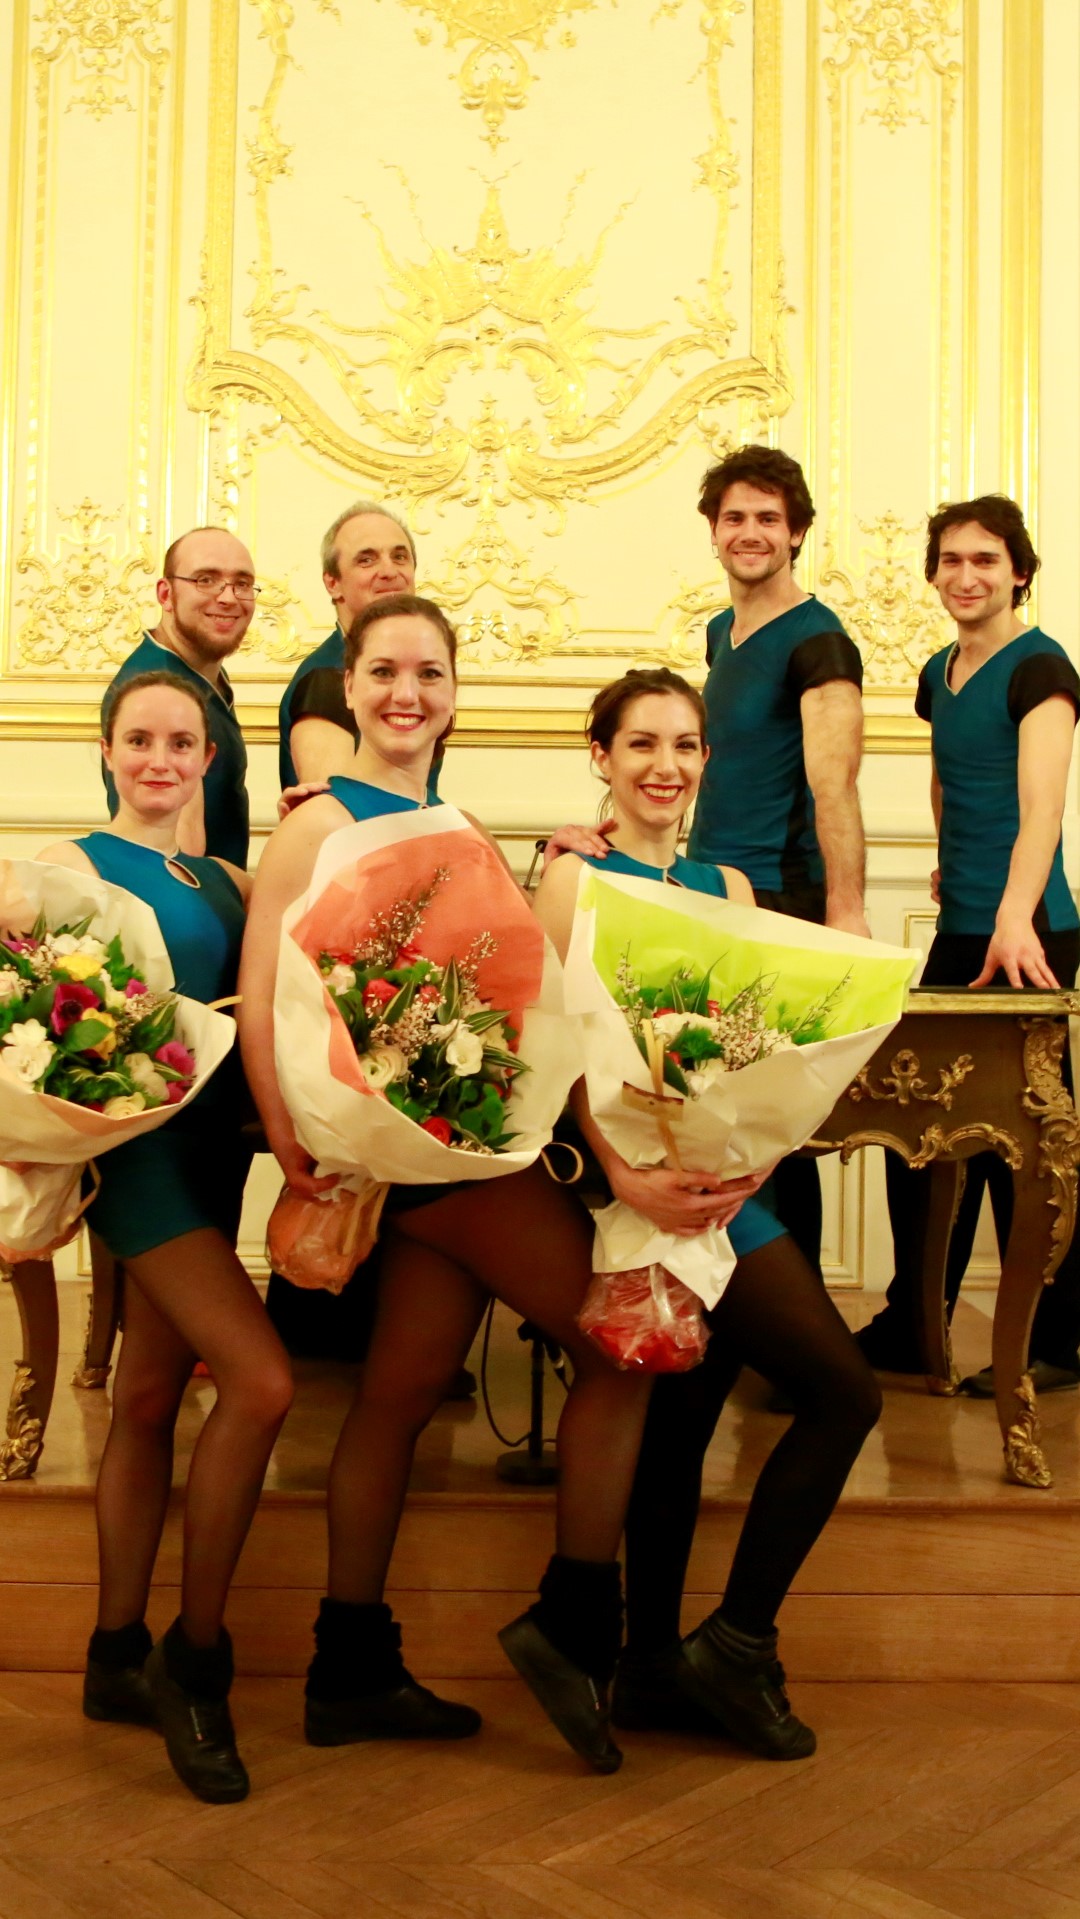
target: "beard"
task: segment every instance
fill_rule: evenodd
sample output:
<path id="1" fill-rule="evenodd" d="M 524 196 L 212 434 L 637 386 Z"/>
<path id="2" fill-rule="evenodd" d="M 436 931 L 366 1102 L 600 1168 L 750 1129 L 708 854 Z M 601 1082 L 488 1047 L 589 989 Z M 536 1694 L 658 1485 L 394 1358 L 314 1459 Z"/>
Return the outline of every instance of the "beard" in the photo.
<path id="1" fill-rule="evenodd" d="M 218 633 L 200 617 L 189 619 L 182 617 L 174 604 L 172 611 L 175 630 L 194 654 L 207 665 L 217 666 L 239 648 L 251 622 L 254 608 L 249 611 L 246 619 L 242 618 L 236 629 L 228 636 Z"/>

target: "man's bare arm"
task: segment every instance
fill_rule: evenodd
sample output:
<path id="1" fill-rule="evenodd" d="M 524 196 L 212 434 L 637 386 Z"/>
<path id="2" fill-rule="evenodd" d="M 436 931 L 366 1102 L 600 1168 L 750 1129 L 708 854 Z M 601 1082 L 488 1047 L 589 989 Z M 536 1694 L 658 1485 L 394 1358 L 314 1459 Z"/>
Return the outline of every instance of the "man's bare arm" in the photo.
<path id="1" fill-rule="evenodd" d="M 995 928 L 981 973 L 970 985 L 977 988 L 988 983 L 1000 966 L 1015 988 L 1029 983 L 1042 988 L 1058 986 L 1032 921 L 1046 886 L 1061 830 L 1076 717 L 1073 699 L 1061 692 L 1043 701 L 1022 719 L 1019 729 L 1017 776 L 1020 826 L 1012 851 L 1006 886 L 997 910 Z"/>
<path id="2" fill-rule="evenodd" d="M 865 844 L 857 786 L 862 749 L 863 712 L 860 691 L 851 680 L 835 680 L 803 692 L 800 705 L 806 773 L 815 806 L 815 828 L 826 872 L 826 924 L 836 929 L 869 937 L 864 905 L 865 871 Z"/>

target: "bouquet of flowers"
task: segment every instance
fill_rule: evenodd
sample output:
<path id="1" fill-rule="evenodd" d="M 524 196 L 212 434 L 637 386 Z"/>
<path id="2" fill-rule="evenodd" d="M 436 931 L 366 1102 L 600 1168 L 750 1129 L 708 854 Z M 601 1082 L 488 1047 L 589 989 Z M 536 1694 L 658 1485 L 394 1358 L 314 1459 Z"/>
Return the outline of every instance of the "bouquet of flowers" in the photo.
<path id="1" fill-rule="evenodd" d="M 346 1223 L 349 1196 L 394 1182 L 443 1183 L 491 1178 L 529 1166 L 546 1144 L 580 1064 L 572 1029 L 563 1014 L 561 969 L 553 950 L 494 850 L 455 808 L 441 806 L 345 826 L 323 844 L 308 893 L 284 918 L 275 997 L 275 1052 L 279 1082 L 302 1146 L 318 1161 L 318 1174 L 340 1173 L 343 1190 L 310 1204 L 282 1194 L 290 1244 L 308 1247 L 298 1264 L 315 1271 L 320 1236 L 337 1241 Z M 372 1241 L 378 1216 L 373 1206 L 358 1257 Z M 283 1239 L 281 1219 L 271 1225 L 271 1245 Z"/>
<path id="2" fill-rule="evenodd" d="M 155 917 L 145 904 L 93 877 L 32 862 L 0 863 L 0 1260 L 45 1257 L 74 1234 L 81 1211 L 77 1198 L 82 1168 L 91 1157 L 163 1122 L 199 1090 L 227 1052 L 235 1031 L 232 1021 L 170 991 L 172 973 Z"/>
<path id="3" fill-rule="evenodd" d="M 672 893 L 652 882 L 585 869 L 582 873 L 566 973 L 568 1010 L 583 1016 L 585 1072 L 592 1115 L 611 1144 L 631 1165 L 679 1164 L 729 1178 L 764 1170 L 809 1139 L 899 1017 L 917 954 L 841 934 L 802 921 L 690 892 Z M 719 1297 L 736 1262 L 726 1231 L 711 1229 L 687 1240 L 665 1233 L 617 1201 L 596 1216 L 595 1269 L 605 1275 L 660 1265 L 711 1307 Z"/>

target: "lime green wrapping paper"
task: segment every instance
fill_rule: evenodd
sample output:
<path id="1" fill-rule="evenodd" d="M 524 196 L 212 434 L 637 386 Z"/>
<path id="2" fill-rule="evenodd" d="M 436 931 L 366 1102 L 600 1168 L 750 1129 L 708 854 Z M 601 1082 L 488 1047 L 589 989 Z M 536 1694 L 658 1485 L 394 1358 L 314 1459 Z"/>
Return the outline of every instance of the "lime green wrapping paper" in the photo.
<path id="1" fill-rule="evenodd" d="M 582 1020 L 585 1072 L 592 1115 L 611 1145 L 633 1166 L 660 1164 L 665 1152 L 655 1119 L 625 1105 L 624 1084 L 650 1091 L 651 1077 L 617 1000 L 619 966 L 625 961 L 643 987 L 666 985 L 682 965 L 710 973 L 710 997 L 726 1002 L 751 983 L 765 980 L 767 1022 L 789 1030 L 830 995 L 824 1037 L 780 1050 L 720 1079 L 680 1108 L 674 1129 L 682 1165 L 730 1177 L 762 1171 L 810 1139 L 899 1018 L 919 954 L 754 908 L 583 866 L 566 969 L 566 1010 Z M 664 1234 L 617 1201 L 596 1218 L 595 1270 L 626 1270 L 655 1262 L 663 1264 L 710 1305 L 718 1299 L 735 1264 L 727 1234 L 714 1229 L 688 1241 Z"/>

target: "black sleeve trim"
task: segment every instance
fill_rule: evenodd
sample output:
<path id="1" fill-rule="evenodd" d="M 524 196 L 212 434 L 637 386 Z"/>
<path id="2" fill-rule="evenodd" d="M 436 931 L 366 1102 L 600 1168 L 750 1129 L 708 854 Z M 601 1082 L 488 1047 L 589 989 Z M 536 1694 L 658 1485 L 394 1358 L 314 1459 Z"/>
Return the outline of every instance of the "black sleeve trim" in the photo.
<path id="1" fill-rule="evenodd" d="M 354 739 L 359 737 L 355 720 L 345 698 L 343 673 L 331 668 L 316 668 L 302 678 L 297 687 L 291 704 L 290 727 L 305 717 L 317 717 L 342 728 Z"/>
<path id="2" fill-rule="evenodd" d="M 932 691 L 924 668 L 920 671 L 914 703 L 914 709 L 917 716 L 924 721 L 929 723 L 932 718 Z"/>
<path id="3" fill-rule="evenodd" d="M 858 649 L 848 635 L 841 630 L 833 629 L 809 636 L 794 648 L 788 662 L 786 677 L 789 688 L 799 696 L 808 690 L 835 681 L 848 681 L 861 688 L 863 680 L 863 663 Z"/>
<path id="4" fill-rule="evenodd" d="M 1080 715 L 1080 677 L 1071 661 L 1065 655 L 1054 653 L 1032 654 L 1019 664 L 1010 678 L 1007 699 L 1010 718 L 1016 726 L 1035 708 L 1056 694 L 1064 694 L 1072 700 L 1076 712 Z"/>

